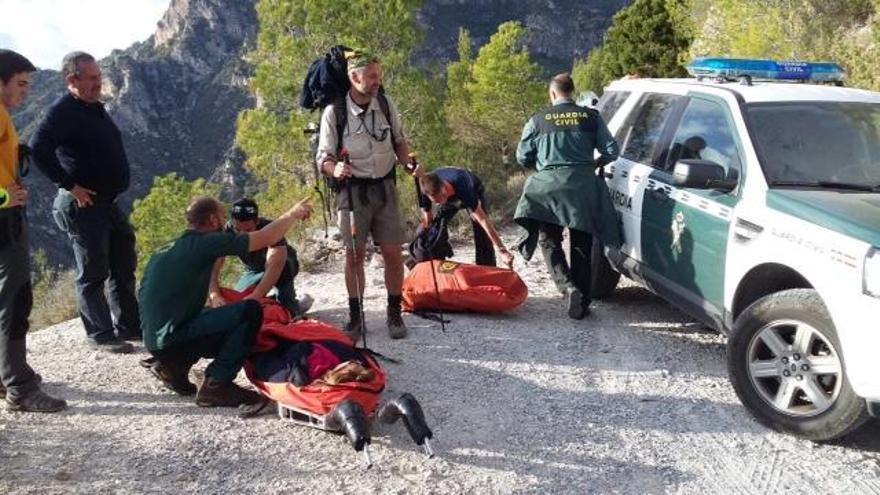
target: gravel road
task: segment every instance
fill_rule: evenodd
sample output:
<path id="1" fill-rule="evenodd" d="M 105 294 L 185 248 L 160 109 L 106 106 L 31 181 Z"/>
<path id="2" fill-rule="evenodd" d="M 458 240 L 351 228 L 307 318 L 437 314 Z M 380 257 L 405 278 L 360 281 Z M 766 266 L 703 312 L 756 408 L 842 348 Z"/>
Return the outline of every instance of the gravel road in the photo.
<path id="1" fill-rule="evenodd" d="M 135 362 L 141 355 L 111 356 L 92 352 L 85 346 L 78 320 L 32 334 L 30 362 L 44 377 L 48 390 L 68 399 L 72 407 L 58 416 L 0 412 L 0 493 L 172 493 L 513 493 L 880 493 L 880 427 L 875 421 L 840 442 L 820 445 L 771 432 L 753 421 L 739 404 L 726 376 L 724 338 L 701 327 L 640 287 L 624 281 L 613 299 L 595 304 L 590 318 L 580 322 L 569 320 L 541 264 L 519 260 L 516 265 L 532 292 L 526 304 L 504 316 L 453 315 L 445 334 L 437 324 L 408 315 L 411 337 L 392 343 L 384 332 L 384 293 L 379 266 L 369 267 L 366 303 L 371 347 L 404 363 L 385 365 L 390 377 L 386 398 L 408 391 L 420 399 L 435 433 L 437 457 L 429 460 L 411 443 L 401 423 L 374 430 L 374 468 L 364 471 L 352 449 L 337 435 L 282 423 L 272 413 L 245 420 L 229 409 L 203 409 L 165 390 Z M 312 315 L 341 326 L 345 319 L 342 274 L 333 272 L 302 275 L 298 285 L 317 299 Z M 472 251 L 458 249 L 458 259 L 471 260 Z"/>

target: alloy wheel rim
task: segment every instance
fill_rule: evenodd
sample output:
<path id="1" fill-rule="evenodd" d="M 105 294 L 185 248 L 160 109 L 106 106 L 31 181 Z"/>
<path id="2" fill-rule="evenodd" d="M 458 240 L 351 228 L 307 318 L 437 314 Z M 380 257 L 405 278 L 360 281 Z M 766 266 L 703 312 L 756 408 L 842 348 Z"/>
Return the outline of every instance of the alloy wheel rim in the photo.
<path id="1" fill-rule="evenodd" d="M 828 338 L 813 326 L 799 320 L 776 320 L 762 327 L 752 338 L 747 353 L 747 370 L 752 385 L 763 400 L 777 412 L 794 417 L 809 417 L 819 415 L 831 408 L 839 394 L 843 383 L 842 364 L 837 350 Z"/>

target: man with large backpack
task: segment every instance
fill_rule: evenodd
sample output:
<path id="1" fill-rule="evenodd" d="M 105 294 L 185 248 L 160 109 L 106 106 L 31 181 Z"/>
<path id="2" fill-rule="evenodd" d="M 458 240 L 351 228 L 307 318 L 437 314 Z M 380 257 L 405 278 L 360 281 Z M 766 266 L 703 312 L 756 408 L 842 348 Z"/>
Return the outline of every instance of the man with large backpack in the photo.
<path id="1" fill-rule="evenodd" d="M 382 69 L 378 58 L 362 53 L 347 58 L 347 72 L 351 88 L 325 108 L 321 118 L 316 159 L 322 173 L 340 183 L 336 197 L 340 231 L 347 248 L 346 254 L 345 277 L 349 298 L 350 320 L 345 330 L 355 341 L 366 331 L 361 304 L 363 292 L 365 246 L 368 233 L 379 247 L 384 261 L 385 283 L 388 295 L 387 324 L 390 338 L 398 339 L 407 336 L 407 328 L 401 317 L 401 295 L 403 276 L 403 264 L 401 248 L 404 238 L 398 192 L 395 179 L 395 165 L 407 159 L 410 151 L 399 114 L 393 103 L 382 91 Z M 355 235 L 353 241 L 350 219 L 354 215 Z"/>

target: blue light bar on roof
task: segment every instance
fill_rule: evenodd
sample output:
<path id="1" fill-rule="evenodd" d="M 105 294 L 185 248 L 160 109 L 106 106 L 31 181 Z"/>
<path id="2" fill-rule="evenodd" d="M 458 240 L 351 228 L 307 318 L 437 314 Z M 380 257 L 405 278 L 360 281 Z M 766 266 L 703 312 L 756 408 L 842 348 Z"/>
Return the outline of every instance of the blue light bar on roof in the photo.
<path id="1" fill-rule="evenodd" d="M 845 72 L 837 63 L 818 62 L 782 61 L 747 59 L 717 58 L 696 58 L 687 68 L 688 72 L 694 77 L 716 77 L 726 79 L 737 79 L 743 77 L 749 77 L 755 79 L 826 82 L 842 82 L 845 77 Z"/>

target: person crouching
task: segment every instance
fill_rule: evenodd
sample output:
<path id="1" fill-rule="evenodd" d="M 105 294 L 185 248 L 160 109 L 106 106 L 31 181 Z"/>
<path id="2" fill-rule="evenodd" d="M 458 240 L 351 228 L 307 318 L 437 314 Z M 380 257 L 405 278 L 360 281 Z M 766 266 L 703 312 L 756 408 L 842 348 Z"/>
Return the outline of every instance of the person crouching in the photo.
<path id="1" fill-rule="evenodd" d="M 296 221 L 308 218 L 313 210 L 305 199 L 275 220 L 257 231 L 245 234 L 224 231 L 225 213 L 223 205 L 214 198 L 202 197 L 194 200 L 186 210 L 187 229 L 180 237 L 159 249 L 151 258 L 146 266 L 139 293 L 144 344 L 156 360 L 151 365 L 151 372 L 168 388 L 181 395 L 196 394 L 196 404 L 203 407 L 220 406 L 231 407 L 259 402 L 259 394 L 240 387 L 233 382 L 255 342 L 256 334 L 262 324 L 262 306 L 257 300 L 248 300 L 218 308 L 205 309 L 212 269 L 217 259 L 226 256 L 239 256 L 271 246 L 284 236 Z M 189 370 L 201 357 L 214 358 L 206 370 L 204 381 L 198 389 L 188 379 Z"/>

